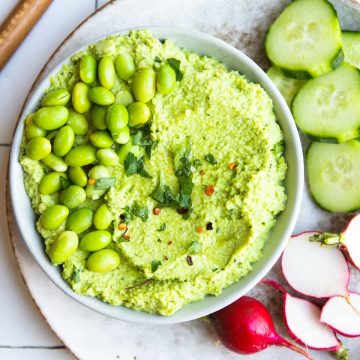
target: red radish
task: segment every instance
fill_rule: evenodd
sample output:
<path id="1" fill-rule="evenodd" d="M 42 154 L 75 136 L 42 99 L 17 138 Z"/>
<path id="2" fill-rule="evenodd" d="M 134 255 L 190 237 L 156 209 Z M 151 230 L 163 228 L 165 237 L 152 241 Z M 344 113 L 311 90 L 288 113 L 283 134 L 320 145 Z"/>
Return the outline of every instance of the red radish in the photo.
<path id="1" fill-rule="evenodd" d="M 331 329 L 320 322 L 321 308 L 307 300 L 295 297 L 291 295 L 279 284 L 274 281 L 268 280 L 263 280 L 262 282 L 274 287 L 282 293 L 284 305 L 284 316 L 286 325 L 289 333 L 295 341 L 311 349 L 333 351 L 343 359 L 347 359 L 347 351 L 338 339 L 332 329 Z"/>
<path id="2" fill-rule="evenodd" d="M 291 237 L 283 253 L 281 262 L 283 274 L 291 287 L 302 294 L 318 298 L 330 297 L 338 295 L 347 297 L 348 293 L 347 288 L 350 274 L 347 262 L 340 249 L 323 247 L 319 244 L 315 242 L 311 242 L 309 239 L 320 233 L 314 232 L 306 232 Z"/>
<path id="3" fill-rule="evenodd" d="M 351 219 L 340 234 L 326 233 L 319 234 L 314 236 L 312 240 L 315 241 L 319 241 L 326 246 L 333 247 L 337 247 L 342 250 L 345 255 L 348 259 L 356 268 L 360 270 L 360 213 Z"/>
<path id="4" fill-rule="evenodd" d="M 337 332 L 345 336 L 352 337 L 360 336 L 360 294 L 350 292 L 347 299 L 343 297 L 337 296 L 330 298 L 325 304 L 322 310 L 321 314 L 320 321 L 334 329 Z"/>
<path id="5" fill-rule="evenodd" d="M 309 353 L 293 344 L 280 336 L 276 331 L 271 317 L 265 306 L 257 300 L 248 296 L 244 296 L 225 308 L 213 314 L 212 318 L 218 335 L 223 344 L 228 348 L 233 351 L 240 354 L 252 354 L 261 351 L 270 346 L 274 345 L 287 347 L 303 355 L 308 359 L 312 359 Z"/>

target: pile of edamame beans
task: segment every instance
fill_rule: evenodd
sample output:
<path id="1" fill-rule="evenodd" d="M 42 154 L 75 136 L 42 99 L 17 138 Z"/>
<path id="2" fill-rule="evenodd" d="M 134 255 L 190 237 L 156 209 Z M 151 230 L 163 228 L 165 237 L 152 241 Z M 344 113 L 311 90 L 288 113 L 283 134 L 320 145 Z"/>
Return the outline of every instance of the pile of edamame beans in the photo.
<path id="1" fill-rule="evenodd" d="M 100 203 L 94 214 L 92 209 L 82 206 L 87 198 L 93 200 L 101 199 L 109 188 L 96 185 L 102 181 L 111 179 L 107 168 L 124 162 L 131 142 L 130 128 L 141 126 L 149 121 L 151 113 L 148 103 L 155 95 L 156 91 L 165 95 L 172 91 L 176 82 L 176 71 L 166 62 L 156 71 L 151 67 L 137 69 L 133 57 L 128 53 L 120 53 L 114 60 L 107 55 L 97 61 L 93 55 L 86 55 L 81 58 L 78 68 L 79 81 L 74 85 L 71 92 L 64 88 L 53 89 L 43 97 L 40 108 L 28 116 L 25 121 L 26 155 L 33 160 L 40 161 L 44 166 L 46 172 L 39 184 L 39 192 L 43 195 L 59 193 L 58 203 L 47 208 L 40 216 L 40 225 L 47 230 L 57 230 L 65 222 L 65 228 L 52 244 L 48 252 L 52 262 L 57 265 L 63 263 L 73 255 L 78 248 L 89 252 L 86 265 L 88 270 L 96 272 L 105 272 L 115 269 L 120 263 L 119 255 L 115 250 L 107 248 L 113 239 L 109 228 L 113 220 L 113 215 L 105 202 Z M 123 91 L 115 103 L 115 97 L 112 91 L 116 76 L 130 84 L 131 91 Z M 80 136 L 83 140 L 79 145 L 76 141 Z"/>

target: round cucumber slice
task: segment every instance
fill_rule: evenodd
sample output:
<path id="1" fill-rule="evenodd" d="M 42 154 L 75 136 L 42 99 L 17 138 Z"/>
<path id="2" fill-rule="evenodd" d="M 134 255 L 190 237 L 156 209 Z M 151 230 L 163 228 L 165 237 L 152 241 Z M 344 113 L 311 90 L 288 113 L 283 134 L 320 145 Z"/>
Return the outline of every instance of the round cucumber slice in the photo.
<path id="1" fill-rule="evenodd" d="M 297 125 L 301 130 L 312 137 L 321 138 L 335 138 L 338 142 L 342 142 L 359 137 L 360 119 L 360 73 L 356 68 L 344 63 L 332 72 L 315 79 L 309 80 L 301 89 L 292 102 L 292 112 Z"/>
<path id="2" fill-rule="evenodd" d="M 356 32 L 344 31 L 342 33 L 342 37 L 344 56 L 344 61 L 351 65 L 360 69 L 360 32 Z"/>
<path id="3" fill-rule="evenodd" d="M 289 107 L 294 97 L 306 82 L 306 80 L 299 80 L 291 78 L 285 76 L 282 70 L 274 66 L 272 66 L 267 72 L 267 74 L 271 79 L 279 90 L 283 96 Z"/>
<path id="4" fill-rule="evenodd" d="M 331 4 L 324 0 L 295 0 L 289 4 L 271 26 L 266 37 L 265 44 L 266 53 L 273 64 L 283 69 L 286 76 L 302 79 L 320 76 L 330 71 L 341 63 L 343 56 L 342 51 L 341 32 L 339 23 L 336 12 Z"/>
<path id="5" fill-rule="evenodd" d="M 310 190 L 315 201 L 323 208 L 332 212 L 349 212 L 354 211 L 360 208 L 360 141 L 353 140 L 346 143 L 339 144 L 321 143 L 315 142 L 311 144 L 307 152 L 306 158 L 308 178 Z"/>

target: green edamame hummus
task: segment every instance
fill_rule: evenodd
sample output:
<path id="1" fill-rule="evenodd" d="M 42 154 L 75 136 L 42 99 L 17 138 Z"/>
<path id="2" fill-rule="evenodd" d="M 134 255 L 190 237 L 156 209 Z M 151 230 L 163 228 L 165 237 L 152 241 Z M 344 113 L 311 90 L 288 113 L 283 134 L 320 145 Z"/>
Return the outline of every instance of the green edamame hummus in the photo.
<path id="1" fill-rule="evenodd" d="M 283 210 L 286 198 L 283 182 L 287 170 L 283 154 L 283 135 L 274 115 L 272 101 L 260 85 L 249 82 L 243 75 L 228 69 L 216 60 L 178 48 L 170 41 L 159 41 L 147 31 L 135 31 L 126 36 L 112 36 L 93 45 L 72 57 L 70 64 L 65 65 L 51 80 L 49 91 L 63 87 L 71 92 L 75 83 L 79 81 L 79 60 L 85 55 L 92 54 L 98 62 L 104 55 L 115 59 L 118 54 L 125 52 L 131 55 L 137 69 L 152 68 L 156 71 L 164 63 L 170 64 L 176 71 L 177 80 L 171 92 L 165 95 L 157 91 L 148 103 L 151 113 L 150 120 L 140 128 L 130 128 L 131 137 L 128 143 L 121 145 L 115 141 L 111 148 L 119 155 L 119 161 L 112 166 L 106 166 L 109 176 L 106 180 L 91 179 L 107 189 L 97 196 L 90 195 L 79 207 L 90 207 L 94 212 L 104 202 L 111 211 L 112 221 L 107 230 L 112 234 L 112 242 L 106 247 L 117 251 L 121 263 L 112 271 L 98 272 L 87 270 L 87 259 L 90 253 L 79 248 L 61 266 L 63 277 L 76 293 L 97 297 L 105 302 L 151 313 L 171 315 L 185 304 L 202 299 L 206 295 L 219 295 L 222 290 L 250 272 L 253 264 L 261 257 L 262 249 L 270 231 L 276 221 L 276 215 Z M 25 186 L 36 214 L 41 214 L 49 207 L 58 204 L 61 190 L 45 196 L 39 192 L 39 183 L 43 176 L 51 170 L 40 161 L 30 159 L 25 153 L 25 134 L 20 161 L 25 172 Z M 117 75 L 111 91 L 115 96 L 115 100 L 128 106 L 134 101 L 131 94 L 131 81 L 123 81 Z M 40 218 L 37 223 L 37 229 L 44 239 L 47 252 L 55 240 L 68 226 L 65 220 L 56 230 L 44 229 Z M 73 147 L 89 142 L 90 133 L 94 131 L 89 112 L 84 113 L 90 128 L 86 135 L 76 135 Z M 78 235 L 80 240 L 87 232 L 97 230 L 93 226 Z M 82 168 L 88 173 L 95 162 Z M 68 186 L 65 175 L 62 187 Z M 70 215 L 77 209 L 70 209 Z M 71 100 L 66 106 L 71 108 Z"/>

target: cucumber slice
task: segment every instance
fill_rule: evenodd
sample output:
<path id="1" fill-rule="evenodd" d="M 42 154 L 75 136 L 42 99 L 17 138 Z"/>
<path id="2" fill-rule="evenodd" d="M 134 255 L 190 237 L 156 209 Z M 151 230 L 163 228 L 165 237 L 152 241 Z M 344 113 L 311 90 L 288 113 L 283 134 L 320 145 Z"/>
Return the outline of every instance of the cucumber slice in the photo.
<path id="1" fill-rule="evenodd" d="M 295 0 L 289 4 L 272 25 L 267 34 L 265 41 L 265 48 L 268 56 L 272 63 L 284 70 L 285 75 L 295 78 L 304 79 L 319 76 L 330 71 L 341 63 L 343 55 L 342 50 L 341 32 L 339 23 L 336 12 L 332 5 L 325 0 Z"/>
<path id="2" fill-rule="evenodd" d="M 267 72 L 267 74 L 271 79 L 279 90 L 283 96 L 289 107 L 294 97 L 306 82 L 306 80 L 299 80 L 291 78 L 285 76 L 282 70 L 274 66 L 272 66 Z"/>
<path id="3" fill-rule="evenodd" d="M 341 66 L 332 72 L 315 79 L 310 80 L 306 83 L 295 97 L 292 103 L 292 112 L 297 125 L 304 133 L 316 138 L 334 138 L 339 142 L 343 142 L 355 138 L 359 136 L 360 120 L 360 74 L 359 70 L 343 62 Z"/>
<path id="4" fill-rule="evenodd" d="M 353 140 L 346 143 L 338 144 L 321 143 L 315 142 L 311 144 L 307 152 L 306 158 L 309 186 L 314 200 L 323 208 L 332 212 L 350 212 L 360 209 L 360 144 L 358 140 Z"/>
<path id="5" fill-rule="evenodd" d="M 342 33 L 342 37 L 344 56 L 345 56 L 344 61 L 345 61 L 349 64 L 360 69 L 360 32 L 356 32 L 344 31 Z"/>

